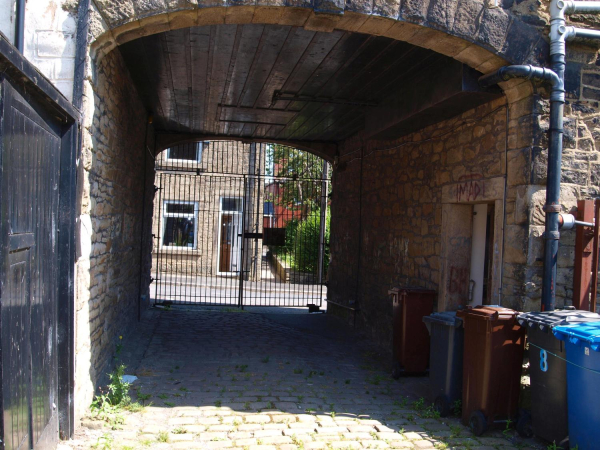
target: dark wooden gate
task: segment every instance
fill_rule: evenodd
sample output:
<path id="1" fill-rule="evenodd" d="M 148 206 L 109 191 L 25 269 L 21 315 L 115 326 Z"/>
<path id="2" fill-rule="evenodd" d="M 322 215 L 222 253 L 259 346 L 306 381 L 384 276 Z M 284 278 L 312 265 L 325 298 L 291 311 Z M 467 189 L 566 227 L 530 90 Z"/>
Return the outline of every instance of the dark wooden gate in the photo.
<path id="1" fill-rule="evenodd" d="M 2 440 L 6 449 L 54 449 L 59 436 L 59 420 L 64 427 L 65 417 L 72 417 L 70 400 L 63 398 L 72 388 L 72 346 L 73 204 L 73 173 L 76 138 L 75 113 L 66 101 L 38 74 L 6 41 L 0 39 L 0 162 L 0 317 Z"/>

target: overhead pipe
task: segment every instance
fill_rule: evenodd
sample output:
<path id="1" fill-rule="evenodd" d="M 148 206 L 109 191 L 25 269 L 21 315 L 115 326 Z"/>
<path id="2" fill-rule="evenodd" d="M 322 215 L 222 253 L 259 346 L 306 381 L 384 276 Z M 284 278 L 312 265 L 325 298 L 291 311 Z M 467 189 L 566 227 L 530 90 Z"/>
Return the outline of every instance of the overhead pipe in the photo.
<path id="1" fill-rule="evenodd" d="M 25 12 L 25 4 L 26 0 L 16 0 L 16 5 L 15 38 L 15 46 L 19 52 L 23 54 L 24 50 L 24 34 Z"/>
<path id="2" fill-rule="evenodd" d="M 548 166 L 545 210 L 546 214 L 545 229 L 545 244 L 544 271 L 542 287 L 542 311 L 552 311 L 555 307 L 555 292 L 556 266 L 558 250 L 560 201 L 559 203 L 563 133 L 563 112 L 565 95 L 563 78 L 556 71 L 545 68 L 528 65 L 504 66 L 493 73 L 482 77 L 479 80 L 483 87 L 516 78 L 520 78 L 545 83 L 551 86 L 550 107 L 550 137 L 548 153 Z M 564 65 L 560 73 L 564 75 Z"/>

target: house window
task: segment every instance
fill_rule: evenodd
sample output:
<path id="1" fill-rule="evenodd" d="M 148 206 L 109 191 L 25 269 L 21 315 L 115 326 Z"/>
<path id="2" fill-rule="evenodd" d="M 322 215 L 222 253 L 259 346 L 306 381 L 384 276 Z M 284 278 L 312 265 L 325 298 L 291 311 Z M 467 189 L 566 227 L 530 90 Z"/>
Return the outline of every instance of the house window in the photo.
<path id="1" fill-rule="evenodd" d="M 243 209 L 243 203 L 241 198 L 233 198 L 225 197 L 221 199 L 221 210 L 224 212 L 241 212 Z"/>
<path id="2" fill-rule="evenodd" d="M 167 160 L 171 161 L 175 161 L 194 162 L 200 163 L 202 158 L 202 153 L 205 142 L 194 142 L 196 143 L 183 144 L 171 147 L 172 148 L 167 149 Z"/>
<path id="3" fill-rule="evenodd" d="M 196 202 L 174 201 L 165 201 L 163 208 L 163 235 L 162 246 L 195 249 L 197 244 L 196 239 L 196 228 L 198 207 Z"/>

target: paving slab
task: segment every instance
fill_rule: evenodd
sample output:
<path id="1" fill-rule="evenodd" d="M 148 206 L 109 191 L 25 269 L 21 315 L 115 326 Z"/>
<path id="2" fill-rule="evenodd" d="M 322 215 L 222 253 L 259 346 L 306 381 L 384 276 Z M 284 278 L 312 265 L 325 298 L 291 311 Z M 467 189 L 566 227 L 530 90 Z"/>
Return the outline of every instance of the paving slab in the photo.
<path id="1" fill-rule="evenodd" d="M 331 315 L 282 314 L 198 308 L 190 309 L 173 307 L 169 310 L 150 311 L 143 319 L 134 337 L 123 341 L 123 361 L 127 366 L 127 373 L 139 377 L 131 387 L 130 396 L 143 407 L 120 411 L 123 423 L 99 419 L 90 412 L 76 431 L 74 439 L 60 443 L 61 450 L 98 448 L 119 450 L 146 449 L 207 449 L 218 448 L 286 450 L 297 449 L 333 449 L 394 448 L 511 447 L 546 448 L 533 440 L 524 440 L 509 432 L 491 431 L 481 438 L 474 437 L 457 417 L 439 418 L 428 409 L 413 409 L 424 403 L 416 401 L 425 397 L 425 405 L 431 405 L 427 377 L 391 378 L 391 357 Z"/>

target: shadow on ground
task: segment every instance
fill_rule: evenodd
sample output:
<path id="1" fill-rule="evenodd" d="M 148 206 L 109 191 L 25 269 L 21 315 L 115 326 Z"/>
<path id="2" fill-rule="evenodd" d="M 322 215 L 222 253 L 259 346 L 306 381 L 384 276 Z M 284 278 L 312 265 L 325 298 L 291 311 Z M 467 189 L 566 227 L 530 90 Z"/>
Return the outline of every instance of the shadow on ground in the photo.
<path id="1" fill-rule="evenodd" d="M 165 311 L 150 311 L 134 337 L 124 344 L 128 372 L 140 377 L 133 385 L 132 396 L 150 405 L 135 413 L 124 412 L 125 423 L 121 425 L 90 419 L 84 420 L 73 441 L 64 444 L 66 448 L 112 448 L 116 449 L 169 448 L 193 449 L 234 448 L 253 450 L 388 448 L 463 448 L 476 449 L 541 448 L 531 440 L 523 441 L 511 430 L 493 431 L 478 439 L 455 417 L 438 419 L 430 407 L 427 378 L 415 377 L 393 380 L 389 375 L 389 356 L 384 355 L 332 316 L 313 314 L 277 314 L 272 311 L 235 312 L 231 310 L 189 310 L 173 308 Z"/>

